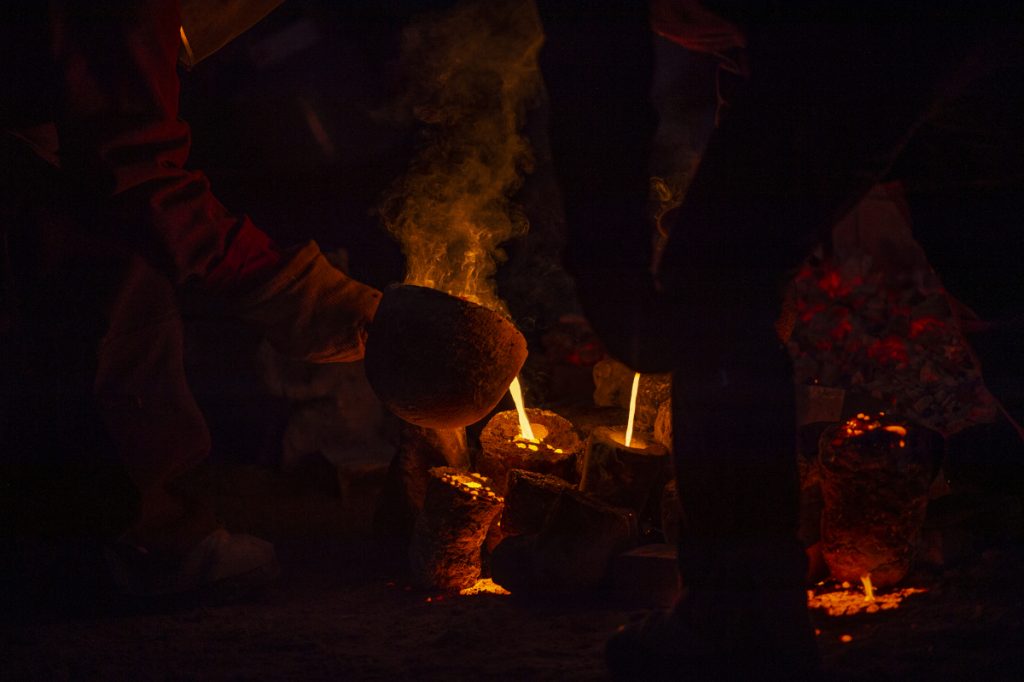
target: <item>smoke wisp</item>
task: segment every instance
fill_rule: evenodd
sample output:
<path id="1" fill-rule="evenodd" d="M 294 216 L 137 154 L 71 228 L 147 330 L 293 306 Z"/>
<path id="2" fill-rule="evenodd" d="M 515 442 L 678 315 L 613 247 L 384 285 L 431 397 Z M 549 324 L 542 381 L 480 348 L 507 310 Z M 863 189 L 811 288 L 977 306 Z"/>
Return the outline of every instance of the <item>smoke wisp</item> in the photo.
<path id="1" fill-rule="evenodd" d="M 529 223 L 511 198 L 533 163 L 530 145 L 520 132 L 525 111 L 541 89 L 537 55 L 544 37 L 533 0 L 477 0 L 462 3 L 442 14 L 429 16 L 411 25 L 403 34 L 402 63 L 409 80 L 405 103 L 423 126 L 424 142 L 405 175 L 397 181 L 379 207 L 385 225 L 400 243 L 407 262 L 406 283 L 435 288 L 507 314 L 507 309 L 497 295 L 493 276 L 505 256 L 500 244 L 527 231 Z"/>

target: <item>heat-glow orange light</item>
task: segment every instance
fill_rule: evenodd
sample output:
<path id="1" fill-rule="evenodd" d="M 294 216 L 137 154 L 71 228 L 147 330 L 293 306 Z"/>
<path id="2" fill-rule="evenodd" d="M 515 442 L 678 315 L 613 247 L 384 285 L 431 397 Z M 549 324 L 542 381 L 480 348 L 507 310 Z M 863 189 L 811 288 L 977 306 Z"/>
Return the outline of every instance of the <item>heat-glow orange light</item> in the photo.
<path id="1" fill-rule="evenodd" d="M 636 372 L 632 384 L 628 418 L 624 444 L 627 448 L 631 446 L 635 416 L 637 395 L 640 378 L 640 373 Z"/>
<path id="2" fill-rule="evenodd" d="M 927 589 L 910 587 L 884 591 L 880 593 L 870 587 L 870 597 L 868 591 L 871 579 L 864 583 L 864 592 L 848 583 L 828 589 L 826 583 L 818 583 L 818 590 L 808 590 L 808 607 L 825 611 L 829 616 L 838 617 L 896 609 L 909 596 L 927 592 Z"/>
<path id="3" fill-rule="evenodd" d="M 861 578 L 865 593 L 864 600 L 866 601 L 873 602 L 875 598 L 874 596 L 874 592 L 870 577 L 870 574 L 864 574 Z"/>
<path id="4" fill-rule="evenodd" d="M 510 595 L 509 591 L 494 582 L 488 578 L 484 578 L 479 580 L 471 586 L 462 589 L 459 593 L 462 596 L 469 596 L 481 594 Z"/>
<path id="5" fill-rule="evenodd" d="M 534 434 L 531 423 L 529 421 L 525 408 L 521 386 L 517 376 L 512 381 L 509 389 L 516 407 L 518 414 L 521 438 L 534 443 L 539 441 Z"/>
<path id="6" fill-rule="evenodd" d="M 897 445 L 901 448 L 906 448 L 906 443 L 905 438 L 907 434 L 907 430 L 904 426 L 892 424 L 893 425 L 882 425 L 879 418 L 886 416 L 882 411 L 876 418 L 863 413 L 859 413 L 853 418 L 847 421 L 843 426 L 843 436 L 847 438 L 853 438 L 861 436 L 868 432 L 873 431 L 879 428 L 887 432 L 892 433 L 900 437 Z M 834 444 L 839 445 L 839 441 Z"/>
<path id="7" fill-rule="evenodd" d="M 447 483 L 453 486 L 460 487 L 468 491 L 469 495 L 475 498 L 482 496 L 485 498 L 500 499 L 500 497 L 492 490 L 486 487 L 485 482 L 476 479 L 472 476 L 467 474 L 446 474 L 441 478 Z"/>

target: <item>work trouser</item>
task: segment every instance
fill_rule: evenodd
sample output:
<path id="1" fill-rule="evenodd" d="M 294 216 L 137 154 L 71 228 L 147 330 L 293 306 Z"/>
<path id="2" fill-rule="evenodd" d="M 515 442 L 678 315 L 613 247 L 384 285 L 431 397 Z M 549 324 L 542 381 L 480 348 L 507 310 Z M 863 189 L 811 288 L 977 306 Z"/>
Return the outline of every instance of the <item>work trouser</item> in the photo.
<path id="1" fill-rule="evenodd" d="M 0 461 L 4 469 L 2 494 L 3 532 L 15 537 L 128 541 L 156 552 L 179 552 L 213 527 L 209 516 L 172 492 L 175 480 L 207 455 L 210 441 L 205 422 L 185 381 L 182 322 L 175 293 L 168 279 L 139 254 L 76 219 L 58 171 L 35 158 L 15 141 L 5 140 L 2 193 L 4 323 L 0 331 L 2 390 L 0 397 Z"/>

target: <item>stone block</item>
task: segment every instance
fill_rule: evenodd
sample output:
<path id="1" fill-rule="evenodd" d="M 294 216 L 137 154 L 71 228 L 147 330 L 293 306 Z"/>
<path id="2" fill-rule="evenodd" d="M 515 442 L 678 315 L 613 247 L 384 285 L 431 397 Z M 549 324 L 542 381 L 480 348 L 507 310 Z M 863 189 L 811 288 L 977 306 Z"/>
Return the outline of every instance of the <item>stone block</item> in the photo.
<path id="1" fill-rule="evenodd" d="M 651 608 L 669 608 L 674 605 L 680 594 L 681 586 L 677 557 L 677 551 L 674 545 L 660 543 L 640 546 L 617 556 L 613 559 L 612 584 L 616 596 L 631 606 Z"/>

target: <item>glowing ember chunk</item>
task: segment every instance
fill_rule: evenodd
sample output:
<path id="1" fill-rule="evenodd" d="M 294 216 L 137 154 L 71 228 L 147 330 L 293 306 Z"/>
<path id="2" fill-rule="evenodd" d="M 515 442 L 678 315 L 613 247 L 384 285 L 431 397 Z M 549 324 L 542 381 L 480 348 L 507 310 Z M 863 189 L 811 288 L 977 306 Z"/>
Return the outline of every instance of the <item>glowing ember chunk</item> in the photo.
<path id="1" fill-rule="evenodd" d="M 886 413 L 880 412 L 878 416 L 874 418 L 863 413 L 858 413 L 858 415 L 845 423 L 843 429 L 843 434 L 848 438 L 860 437 L 866 433 L 880 429 L 900 437 L 897 445 L 901 448 L 907 447 L 904 439 L 907 434 L 907 429 L 903 426 L 894 424 L 884 425 L 879 421 Z M 832 444 L 838 447 L 842 442 L 838 440 Z"/>
<path id="2" fill-rule="evenodd" d="M 840 641 L 844 643 L 848 643 L 852 641 L 852 636 L 848 634 L 844 634 L 840 636 Z"/>
<path id="3" fill-rule="evenodd" d="M 634 425 L 636 406 L 636 402 L 640 377 L 640 373 L 636 372 L 632 384 L 629 412 L 624 443 L 626 447 L 631 447 L 633 429 Z"/>
<path id="4" fill-rule="evenodd" d="M 477 491 L 485 487 L 482 483 L 467 475 L 453 475 L 445 477 L 445 480 L 452 485 L 459 485 L 469 489 L 475 493 Z"/>
<path id="5" fill-rule="evenodd" d="M 518 412 L 520 431 L 520 436 L 524 439 L 533 442 L 537 441 L 526 413 L 521 386 L 517 376 L 512 381 L 509 390 L 512 396 Z"/>
<path id="6" fill-rule="evenodd" d="M 499 585 L 495 583 L 490 579 L 487 578 L 483 579 L 479 579 L 474 585 L 460 590 L 459 594 L 463 596 L 471 596 L 486 593 L 500 595 L 508 595 L 511 593 Z"/>

